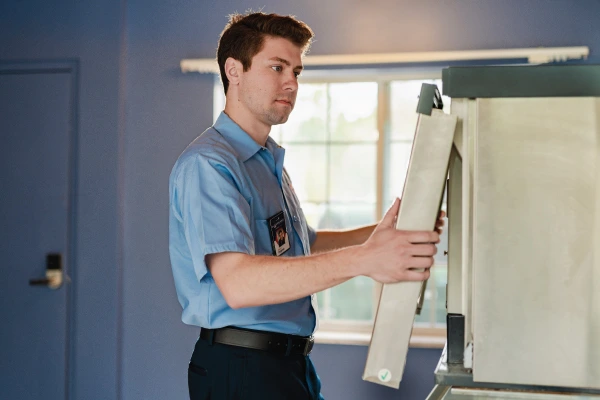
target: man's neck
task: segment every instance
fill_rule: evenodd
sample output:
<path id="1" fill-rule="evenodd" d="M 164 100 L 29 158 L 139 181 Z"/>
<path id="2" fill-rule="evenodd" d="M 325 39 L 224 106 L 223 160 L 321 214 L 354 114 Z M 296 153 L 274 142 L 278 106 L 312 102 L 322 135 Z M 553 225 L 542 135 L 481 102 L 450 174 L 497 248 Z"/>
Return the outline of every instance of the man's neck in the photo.
<path id="1" fill-rule="evenodd" d="M 240 107 L 231 106 L 231 103 L 235 104 L 237 102 L 226 101 L 224 112 L 237 124 L 257 143 L 262 146 L 265 146 L 267 140 L 270 133 L 271 126 L 265 124 L 257 120 L 249 111 L 244 108 Z"/>

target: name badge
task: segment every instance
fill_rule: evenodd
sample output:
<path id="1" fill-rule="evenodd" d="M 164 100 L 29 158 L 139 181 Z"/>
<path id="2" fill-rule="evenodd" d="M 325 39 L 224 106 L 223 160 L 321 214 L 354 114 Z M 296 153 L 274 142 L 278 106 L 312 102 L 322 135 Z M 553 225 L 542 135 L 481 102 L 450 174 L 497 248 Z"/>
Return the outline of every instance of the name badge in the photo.
<path id="1" fill-rule="evenodd" d="M 270 236 L 272 247 L 273 255 L 277 256 L 281 255 L 290 249 L 289 236 L 286 227 L 284 213 L 285 212 L 281 211 L 266 220 L 269 228 Z"/>

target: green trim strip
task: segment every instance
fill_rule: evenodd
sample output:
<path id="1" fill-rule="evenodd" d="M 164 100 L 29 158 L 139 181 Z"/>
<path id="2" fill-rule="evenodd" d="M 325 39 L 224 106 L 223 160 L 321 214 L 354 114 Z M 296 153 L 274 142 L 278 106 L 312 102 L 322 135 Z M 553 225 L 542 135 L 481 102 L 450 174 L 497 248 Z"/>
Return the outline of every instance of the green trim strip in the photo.
<path id="1" fill-rule="evenodd" d="M 538 66 L 496 66 L 474 67 L 450 67 L 442 70 L 443 94 L 453 98 L 490 98 L 513 97 L 593 97 L 600 96 L 600 65 L 542 65 Z"/>

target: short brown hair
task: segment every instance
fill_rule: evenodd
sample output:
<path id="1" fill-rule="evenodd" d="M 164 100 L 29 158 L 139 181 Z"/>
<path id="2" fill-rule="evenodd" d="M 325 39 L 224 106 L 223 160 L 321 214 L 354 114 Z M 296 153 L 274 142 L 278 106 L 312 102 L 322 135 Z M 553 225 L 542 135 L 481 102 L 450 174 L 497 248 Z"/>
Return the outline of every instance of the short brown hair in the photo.
<path id="1" fill-rule="evenodd" d="M 244 70 L 250 69 L 253 57 L 262 50 L 265 36 L 279 37 L 287 39 L 302 48 L 303 54 L 307 53 L 314 35 L 312 30 L 303 22 L 298 20 L 293 16 L 283 16 L 276 14 L 267 14 L 259 12 L 244 15 L 238 14 L 229 15 L 229 21 L 221 34 L 217 51 L 217 60 L 225 93 L 227 93 L 229 83 L 225 71 L 225 61 L 230 57 L 241 62 Z"/>

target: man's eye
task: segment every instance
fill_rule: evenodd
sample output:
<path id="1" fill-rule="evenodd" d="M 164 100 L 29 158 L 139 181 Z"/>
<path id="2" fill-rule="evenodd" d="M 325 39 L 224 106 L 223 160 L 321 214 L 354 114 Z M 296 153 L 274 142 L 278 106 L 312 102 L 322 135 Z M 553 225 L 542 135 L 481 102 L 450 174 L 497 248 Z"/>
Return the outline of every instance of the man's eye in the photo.
<path id="1" fill-rule="evenodd" d="M 277 72 L 281 72 L 282 71 L 282 67 L 280 66 L 272 66 L 272 69 Z"/>
<path id="2" fill-rule="evenodd" d="M 301 72 L 295 71 L 294 74 L 297 79 L 301 74 Z"/>

